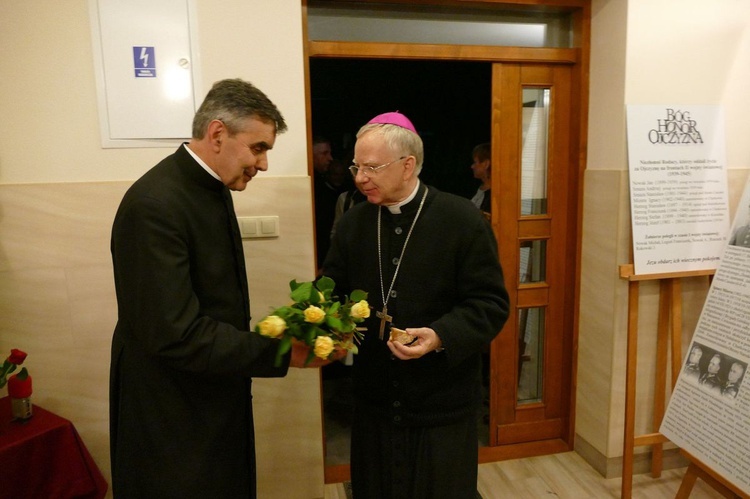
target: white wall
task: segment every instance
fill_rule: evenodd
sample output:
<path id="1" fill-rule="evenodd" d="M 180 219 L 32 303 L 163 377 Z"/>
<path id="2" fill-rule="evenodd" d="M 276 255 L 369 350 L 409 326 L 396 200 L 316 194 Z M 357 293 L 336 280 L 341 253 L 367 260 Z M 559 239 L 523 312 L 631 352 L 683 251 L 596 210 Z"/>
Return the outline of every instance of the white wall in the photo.
<path id="1" fill-rule="evenodd" d="M 102 149 L 100 145 L 99 126 L 88 0 L 16 2 L 2 0 L 0 22 L 0 104 L 5 118 L 0 126 L 0 183 L 73 182 L 134 180 L 164 156 L 172 152 L 172 148 L 122 149 Z M 213 82 L 225 78 L 239 77 L 253 82 L 277 104 L 289 126 L 289 131 L 280 136 L 271 155 L 270 169 L 265 176 L 307 175 L 306 131 L 300 1 L 294 0 L 270 0 L 258 1 L 222 0 L 220 4 L 205 0 L 194 0 L 197 6 L 199 54 L 203 73 L 200 86 L 206 93 Z"/>
<path id="2" fill-rule="evenodd" d="M 0 126 L 0 357 L 15 347 L 29 352 L 25 363 L 34 379 L 33 402 L 72 421 L 104 474 L 109 479 L 108 382 L 110 341 L 117 315 L 109 247 L 111 224 L 119 201 L 130 184 L 174 148 L 101 149 L 88 0 L 15 2 L 0 0 L 0 108 L 4 114 Z M 237 215 L 279 215 L 281 236 L 277 239 L 244 241 L 254 319 L 287 298 L 290 279 L 307 280 L 314 278 L 311 190 L 307 170 L 301 5 L 298 0 L 196 0 L 203 92 L 219 79 L 236 76 L 254 82 L 279 106 L 290 128 L 279 137 L 271 154 L 269 170 L 255 178 L 244 192 L 234 194 Z M 259 496 L 307 499 L 323 496 L 323 458 L 318 370 L 293 370 L 285 379 L 254 381 Z"/>
<path id="3" fill-rule="evenodd" d="M 723 105 L 726 111 L 728 164 L 730 168 L 747 167 L 750 156 L 750 144 L 747 140 L 750 128 L 747 112 L 750 107 L 750 95 L 746 85 L 750 76 L 750 2 L 733 0 L 629 0 L 628 5 L 627 72 L 625 100 L 627 104 L 642 104 L 677 103 Z"/>
<path id="4" fill-rule="evenodd" d="M 576 418 L 577 445 L 598 453 L 597 468 L 604 473 L 617 472 L 623 449 L 626 332 L 627 322 L 627 282 L 618 278 L 618 267 L 630 262 L 630 221 L 625 108 L 627 104 L 708 104 L 724 106 L 726 121 L 726 141 L 730 211 L 734 211 L 750 167 L 750 121 L 746 118 L 750 105 L 750 2 L 729 0 L 592 0 L 591 89 L 588 146 L 588 161 L 585 183 L 579 343 L 579 358 Z M 636 435 L 657 431 L 651 426 L 658 291 L 657 282 L 644 282 L 640 287 L 638 394 L 636 417 Z M 683 279 L 683 347 L 687 346 L 704 301 L 708 283 L 706 278 Z"/>

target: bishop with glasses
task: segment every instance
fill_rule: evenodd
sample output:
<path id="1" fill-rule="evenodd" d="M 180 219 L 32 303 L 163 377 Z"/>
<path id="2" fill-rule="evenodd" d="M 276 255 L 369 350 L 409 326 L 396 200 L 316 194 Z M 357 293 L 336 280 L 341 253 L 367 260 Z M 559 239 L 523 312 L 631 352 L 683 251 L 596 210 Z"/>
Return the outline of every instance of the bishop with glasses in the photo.
<path id="1" fill-rule="evenodd" d="M 481 353 L 503 327 L 508 315 L 508 298 L 499 261 L 496 240 L 488 222 L 468 199 L 445 193 L 419 181 L 424 156 L 422 140 L 412 122 L 402 113 L 390 112 L 375 117 L 358 131 L 351 169 L 357 187 L 369 201 L 355 205 L 341 217 L 323 268 L 323 274 L 335 279 L 341 297 L 354 289 L 368 290 L 368 301 L 376 311 L 366 323 L 367 329 L 353 367 L 354 415 L 352 427 L 351 466 L 353 493 L 357 499 L 420 498 L 476 498 L 478 443 L 477 413 L 481 403 Z M 391 340 L 391 330 L 404 329 L 412 341 Z"/>

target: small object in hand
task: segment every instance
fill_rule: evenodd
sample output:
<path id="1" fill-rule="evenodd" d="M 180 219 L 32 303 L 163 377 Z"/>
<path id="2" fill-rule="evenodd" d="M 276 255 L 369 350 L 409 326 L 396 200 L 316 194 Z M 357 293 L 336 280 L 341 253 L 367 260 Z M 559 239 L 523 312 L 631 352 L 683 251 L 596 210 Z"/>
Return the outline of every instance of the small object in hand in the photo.
<path id="1" fill-rule="evenodd" d="M 417 341 L 417 337 L 409 334 L 404 330 L 395 327 L 391 327 L 390 332 L 389 340 L 392 341 L 401 343 L 408 346 L 412 344 Z"/>

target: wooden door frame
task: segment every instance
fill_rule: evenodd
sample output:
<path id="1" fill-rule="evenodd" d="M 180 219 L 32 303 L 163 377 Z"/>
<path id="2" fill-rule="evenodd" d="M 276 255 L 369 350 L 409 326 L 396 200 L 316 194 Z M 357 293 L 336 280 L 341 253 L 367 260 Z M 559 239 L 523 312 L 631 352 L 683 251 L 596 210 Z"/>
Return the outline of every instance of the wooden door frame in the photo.
<path id="1" fill-rule="evenodd" d="M 500 245 L 500 256 L 512 305 L 508 321 L 502 333 L 492 344 L 493 358 L 502 357 L 512 362 L 492 363 L 492 380 L 516 379 L 520 352 L 514 356 L 507 353 L 517 351 L 521 310 L 538 307 L 544 309 L 545 327 L 540 333 L 545 345 L 539 361 L 544 369 L 544 383 L 540 400 L 522 405 L 508 404 L 509 399 L 516 402 L 518 383 L 502 383 L 492 392 L 500 395 L 491 400 L 490 423 L 490 446 L 482 451 L 488 460 L 506 459 L 508 452 L 520 452 L 526 456 L 531 446 L 529 440 L 534 439 L 534 446 L 548 453 L 572 448 L 570 395 L 574 388 L 573 380 L 567 376 L 573 352 L 565 345 L 566 335 L 548 335 L 554 324 L 567 333 L 574 326 L 565 319 L 566 292 L 570 287 L 565 271 L 574 259 L 575 247 L 569 236 L 570 215 L 575 209 L 577 198 L 569 190 L 568 176 L 576 174 L 569 166 L 571 135 L 569 124 L 571 116 L 570 104 L 572 65 L 525 63 L 495 63 L 493 67 L 493 156 L 492 192 L 504 193 L 493 198 L 493 230 L 504 240 Z M 522 142 L 520 106 L 523 88 L 548 88 L 551 92 L 548 155 L 548 209 L 541 214 L 521 216 L 521 182 L 520 173 Z M 541 240 L 546 242 L 546 271 L 544 279 L 538 282 L 520 283 L 519 250 L 523 241 Z"/>
<path id="2" fill-rule="evenodd" d="M 580 281 L 584 173 L 586 166 L 586 149 L 588 114 L 591 0 L 487 0 L 481 1 L 447 0 L 357 0 L 358 3 L 437 5 L 459 7 L 478 7 L 502 9 L 514 8 L 530 12 L 554 9 L 571 13 L 573 23 L 573 48 L 541 48 L 352 42 L 308 40 L 307 21 L 308 0 L 301 0 L 302 8 L 305 91 L 308 140 L 308 163 L 312 169 L 312 124 L 311 111 L 310 58 L 411 59 L 520 63 L 564 64 L 573 66 L 571 86 L 579 91 L 571 92 L 571 134 L 578 137 L 577 142 L 570 145 L 568 164 L 572 166 L 568 179 L 568 190 L 577 211 L 571 219 L 569 229 L 576 236 L 568 238 L 567 255 L 574 255 L 574 263 L 566 268 L 565 283 L 573 283 L 573 292 L 565 295 L 564 322 L 572 327 L 572 334 L 563 338 L 565 352 L 570 352 L 571 358 L 564 376 L 570 383 L 567 424 L 563 437 L 533 442 L 480 448 L 479 462 L 488 462 L 562 452 L 572 450 L 575 431 L 575 410 Z M 326 483 L 334 483 L 348 479 L 348 465 L 342 465 L 330 470 L 326 467 Z M 352 4 L 351 0 L 327 0 L 331 2 Z"/>

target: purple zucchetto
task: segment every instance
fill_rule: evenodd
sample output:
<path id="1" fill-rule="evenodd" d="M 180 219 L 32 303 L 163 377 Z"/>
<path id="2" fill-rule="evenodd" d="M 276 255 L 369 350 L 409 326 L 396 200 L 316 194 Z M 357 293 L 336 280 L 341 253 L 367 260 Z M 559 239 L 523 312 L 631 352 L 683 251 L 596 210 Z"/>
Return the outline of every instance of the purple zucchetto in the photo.
<path id="1" fill-rule="evenodd" d="M 391 112 L 380 114 L 369 121 L 368 124 L 392 124 L 406 129 L 418 135 L 417 131 L 411 121 L 404 115 L 397 111 L 395 112 Z"/>

